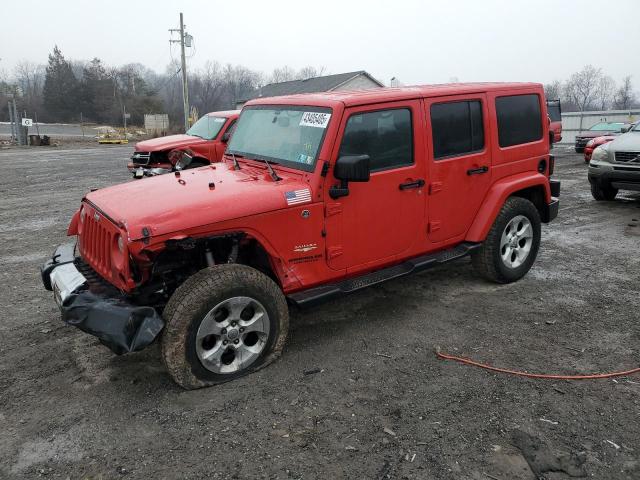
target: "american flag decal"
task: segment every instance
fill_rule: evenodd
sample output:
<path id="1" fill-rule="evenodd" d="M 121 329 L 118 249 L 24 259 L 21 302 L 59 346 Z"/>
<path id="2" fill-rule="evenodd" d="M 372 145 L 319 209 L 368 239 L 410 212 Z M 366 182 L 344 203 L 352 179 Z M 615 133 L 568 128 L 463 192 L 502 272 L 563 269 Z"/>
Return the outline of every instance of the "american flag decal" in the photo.
<path id="1" fill-rule="evenodd" d="M 285 198 L 288 206 L 293 205 L 309 202 L 311 201 L 311 194 L 310 189 L 307 188 L 299 190 L 285 192 Z"/>

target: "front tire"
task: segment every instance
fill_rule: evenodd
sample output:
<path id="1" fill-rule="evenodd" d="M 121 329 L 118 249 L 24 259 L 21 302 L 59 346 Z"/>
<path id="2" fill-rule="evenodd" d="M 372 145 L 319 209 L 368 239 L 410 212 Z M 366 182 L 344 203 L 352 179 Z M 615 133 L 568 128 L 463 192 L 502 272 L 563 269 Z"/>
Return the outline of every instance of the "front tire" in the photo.
<path id="1" fill-rule="evenodd" d="M 185 389 L 194 389 L 223 383 L 255 371 L 269 364 L 280 356 L 286 340 L 289 318 L 285 297 L 276 283 L 264 274 L 250 267 L 235 264 L 216 266 L 204 269 L 190 277 L 174 292 L 164 311 L 166 325 L 162 340 L 162 356 L 168 372 L 174 381 Z"/>
<path id="2" fill-rule="evenodd" d="M 536 258 L 539 248 L 541 236 L 541 222 L 538 210 L 529 200 L 519 197 L 510 197 L 505 202 L 482 246 L 472 254 L 472 264 L 477 273 L 487 279 L 499 283 L 509 283 L 517 281 L 529 271 Z"/>
<path id="3" fill-rule="evenodd" d="M 591 184 L 591 192 L 594 199 L 598 201 L 610 201 L 614 200 L 619 190 L 614 188 L 605 186 L 594 180 Z"/>

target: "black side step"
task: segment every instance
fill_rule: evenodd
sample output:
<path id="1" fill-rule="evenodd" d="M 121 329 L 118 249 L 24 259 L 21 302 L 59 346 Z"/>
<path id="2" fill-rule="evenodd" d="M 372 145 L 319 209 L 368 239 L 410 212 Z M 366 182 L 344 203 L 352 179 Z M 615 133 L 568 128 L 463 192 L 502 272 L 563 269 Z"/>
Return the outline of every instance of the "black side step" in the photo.
<path id="1" fill-rule="evenodd" d="M 399 264 L 332 284 L 325 285 L 293 293 L 287 296 L 289 301 L 301 308 L 307 308 L 332 298 L 353 292 L 382 282 L 414 273 L 466 256 L 476 249 L 480 247 L 480 243 L 465 242 L 453 248 L 435 253 L 414 258 Z"/>

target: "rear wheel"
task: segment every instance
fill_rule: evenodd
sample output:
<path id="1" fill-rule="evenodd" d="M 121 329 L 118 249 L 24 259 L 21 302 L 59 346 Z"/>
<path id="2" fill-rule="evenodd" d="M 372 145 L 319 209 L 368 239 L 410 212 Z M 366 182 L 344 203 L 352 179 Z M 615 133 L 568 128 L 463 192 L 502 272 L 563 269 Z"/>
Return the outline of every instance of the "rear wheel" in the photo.
<path id="1" fill-rule="evenodd" d="M 162 341 L 163 360 L 173 380 L 188 390 L 223 383 L 255 371 L 272 362 L 281 354 L 288 331 L 288 311 L 286 301 L 279 287 L 268 277 L 255 269 L 241 265 L 221 265 L 202 270 L 185 281 L 171 297 L 164 312 L 166 326 Z"/>
<path id="2" fill-rule="evenodd" d="M 540 243 L 541 233 L 541 222 L 539 213 L 533 203 L 524 198 L 510 196 L 504 204 L 482 246 L 472 256 L 472 262 L 475 270 L 483 277 L 498 283 L 508 283 L 516 281 L 523 277 L 530 269 L 537 255 Z"/>
<path id="3" fill-rule="evenodd" d="M 619 190 L 617 189 L 603 185 L 596 181 L 591 182 L 591 192 L 594 199 L 598 201 L 610 201 L 614 200 Z"/>

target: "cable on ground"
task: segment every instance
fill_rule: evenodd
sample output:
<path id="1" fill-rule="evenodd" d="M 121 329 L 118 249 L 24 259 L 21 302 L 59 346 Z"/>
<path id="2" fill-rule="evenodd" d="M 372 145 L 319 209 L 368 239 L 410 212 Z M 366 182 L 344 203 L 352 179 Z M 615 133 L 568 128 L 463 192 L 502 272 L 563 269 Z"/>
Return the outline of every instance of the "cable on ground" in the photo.
<path id="1" fill-rule="evenodd" d="M 566 375 L 550 374 L 532 373 L 496 367 L 470 359 L 441 352 L 438 345 L 436 352 L 437 357 L 441 359 L 455 361 L 460 363 L 477 367 L 496 372 L 518 376 L 532 378 L 547 379 L 570 380 L 576 380 L 599 379 L 626 376 L 640 372 L 640 367 L 629 370 L 608 373 L 604 373 L 581 375 Z"/>

